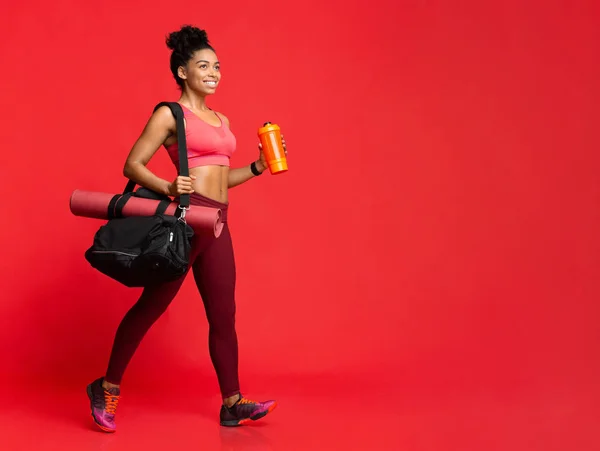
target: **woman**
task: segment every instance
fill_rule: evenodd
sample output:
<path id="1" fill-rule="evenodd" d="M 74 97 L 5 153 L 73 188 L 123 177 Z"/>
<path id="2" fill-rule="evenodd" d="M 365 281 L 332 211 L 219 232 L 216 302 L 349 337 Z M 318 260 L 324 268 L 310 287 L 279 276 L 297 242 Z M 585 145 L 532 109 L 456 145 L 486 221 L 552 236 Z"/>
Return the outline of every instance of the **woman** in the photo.
<path id="1" fill-rule="evenodd" d="M 204 304 L 209 326 L 209 352 L 217 377 L 223 401 L 220 411 L 220 425 L 225 426 L 237 426 L 264 416 L 275 408 L 276 401 L 255 402 L 241 396 L 238 378 L 238 347 L 235 326 L 235 265 L 231 238 L 227 223 L 228 189 L 241 184 L 261 174 L 266 168 L 265 158 L 259 143 L 259 159 L 247 167 L 230 169 L 229 161 L 236 148 L 236 140 L 229 127 L 229 120 L 221 113 L 211 110 L 206 103 L 206 97 L 215 93 L 221 78 L 219 62 L 204 30 L 186 26 L 168 36 L 167 45 L 172 51 L 170 61 L 171 71 L 182 92 L 179 102 L 184 112 L 190 177 L 179 176 L 172 182 L 161 179 L 145 166 L 161 145 L 165 146 L 174 164 L 178 169 L 178 151 L 176 137 L 176 121 L 168 107 L 162 106 L 152 115 L 128 156 L 124 168 L 124 175 L 144 187 L 175 197 L 189 193 L 191 204 L 220 208 L 223 213 L 224 228 L 219 238 L 195 235 L 192 243 L 191 268 Z M 168 307 L 182 284 L 185 276 L 174 282 L 145 288 L 138 301 L 126 314 L 117 330 L 106 374 L 88 385 L 87 390 L 95 423 L 104 431 L 112 432 L 116 430 L 115 415 L 120 393 L 120 383 L 126 368 L 144 335 Z"/>

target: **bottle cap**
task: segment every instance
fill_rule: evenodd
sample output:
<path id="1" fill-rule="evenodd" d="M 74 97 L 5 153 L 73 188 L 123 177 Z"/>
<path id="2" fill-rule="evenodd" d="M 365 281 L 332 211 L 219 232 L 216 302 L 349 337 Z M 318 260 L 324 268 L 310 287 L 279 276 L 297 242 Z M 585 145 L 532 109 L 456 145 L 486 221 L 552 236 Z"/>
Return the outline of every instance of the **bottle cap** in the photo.
<path id="1" fill-rule="evenodd" d="M 258 129 L 258 135 L 260 135 L 266 133 L 280 130 L 279 126 L 270 122 L 266 122 L 262 127 Z"/>

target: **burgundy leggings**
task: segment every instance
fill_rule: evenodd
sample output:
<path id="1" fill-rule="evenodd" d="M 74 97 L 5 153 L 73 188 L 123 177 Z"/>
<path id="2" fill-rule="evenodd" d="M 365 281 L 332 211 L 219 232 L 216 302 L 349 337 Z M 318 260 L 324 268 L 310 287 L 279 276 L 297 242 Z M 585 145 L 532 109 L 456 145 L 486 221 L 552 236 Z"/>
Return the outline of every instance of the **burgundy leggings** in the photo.
<path id="1" fill-rule="evenodd" d="M 239 393 L 238 369 L 238 345 L 235 327 L 235 291 L 236 271 L 231 237 L 227 223 L 227 205 L 194 193 L 190 197 L 190 204 L 222 208 L 224 225 L 221 235 L 217 239 L 212 235 L 194 235 L 192 245 L 191 266 L 195 281 L 203 301 L 209 327 L 209 351 L 223 399 Z M 126 368 L 141 341 L 149 329 L 166 310 L 176 295 L 185 279 L 185 275 L 176 281 L 160 285 L 145 288 L 139 299 L 125 315 L 117 330 L 105 378 L 112 384 L 120 384 Z"/>

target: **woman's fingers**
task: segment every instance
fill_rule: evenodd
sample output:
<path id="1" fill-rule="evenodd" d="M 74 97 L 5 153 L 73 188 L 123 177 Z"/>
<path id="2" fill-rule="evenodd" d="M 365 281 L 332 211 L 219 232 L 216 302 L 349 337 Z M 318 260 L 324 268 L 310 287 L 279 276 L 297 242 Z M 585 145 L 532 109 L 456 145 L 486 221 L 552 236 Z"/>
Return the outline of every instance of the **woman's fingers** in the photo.
<path id="1" fill-rule="evenodd" d="M 193 174 L 187 177 L 183 176 L 178 176 L 176 182 L 176 188 L 178 194 L 190 194 L 194 192 L 193 185 L 193 180 L 197 179 Z"/>

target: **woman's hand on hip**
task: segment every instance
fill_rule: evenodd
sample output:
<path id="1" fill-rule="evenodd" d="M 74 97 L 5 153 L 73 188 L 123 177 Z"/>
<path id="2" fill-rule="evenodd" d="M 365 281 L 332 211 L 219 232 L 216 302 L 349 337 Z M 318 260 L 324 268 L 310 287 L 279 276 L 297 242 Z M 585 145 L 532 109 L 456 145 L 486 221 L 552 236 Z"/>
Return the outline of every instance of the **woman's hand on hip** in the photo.
<path id="1" fill-rule="evenodd" d="M 169 185 L 169 195 L 173 196 L 173 197 L 184 194 L 190 194 L 194 192 L 192 184 L 193 180 L 195 180 L 197 176 L 191 175 L 189 177 L 179 176 Z"/>

